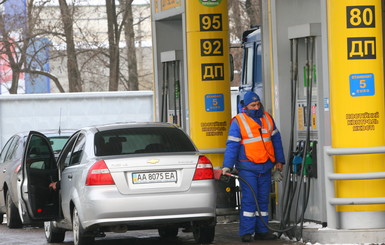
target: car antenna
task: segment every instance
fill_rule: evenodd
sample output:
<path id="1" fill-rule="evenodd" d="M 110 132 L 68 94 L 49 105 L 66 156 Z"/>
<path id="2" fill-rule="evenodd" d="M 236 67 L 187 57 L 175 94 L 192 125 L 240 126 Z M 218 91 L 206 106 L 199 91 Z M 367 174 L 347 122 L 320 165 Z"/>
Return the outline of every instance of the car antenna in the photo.
<path id="1" fill-rule="evenodd" d="M 59 122 L 58 134 L 61 135 L 61 122 L 62 108 L 60 107 Z"/>

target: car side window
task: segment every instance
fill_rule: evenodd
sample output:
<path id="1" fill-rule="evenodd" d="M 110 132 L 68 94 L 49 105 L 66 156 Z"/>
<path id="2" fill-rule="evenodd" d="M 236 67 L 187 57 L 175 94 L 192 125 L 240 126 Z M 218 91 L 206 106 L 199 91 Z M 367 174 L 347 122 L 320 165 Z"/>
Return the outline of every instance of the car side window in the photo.
<path id="1" fill-rule="evenodd" d="M 78 134 L 76 134 L 69 139 L 62 151 L 59 159 L 58 160 L 58 166 L 60 166 L 61 170 L 62 170 L 70 165 L 69 164 L 71 158 L 71 154 L 72 150 L 77 138 L 78 138 Z"/>
<path id="2" fill-rule="evenodd" d="M 79 164 L 81 161 L 83 155 L 85 143 L 85 136 L 84 134 L 80 134 L 76 141 L 75 145 L 74 145 L 73 149 L 69 163 L 70 166 Z"/>
<path id="3" fill-rule="evenodd" d="M 5 146 L 4 146 L 0 156 L 0 163 L 3 163 L 5 160 L 8 152 L 12 143 L 15 138 L 15 136 L 11 138 L 7 141 L 7 142 Z"/>
<path id="4" fill-rule="evenodd" d="M 85 135 L 81 133 L 78 133 L 70 138 L 62 152 L 58 163 L 62 171 L 66 167 L 74 165 L 79 164 L 82 158 L 84 150 L 85 140 Z"/>
<path id="5" fill-rule="evenodd" d="M 41 170 L 46 169 L 46 166 L 44 161 L 35 161 L 37 162 L 32 162 L 34 163 L 30 164 L 30 168 L 33 169 L 39 169 Z"/>
<path id="6" fill-rule="evenodd" d="M 18 136 L 14 136 L 11 143 L 9 148 L 6 154 L 5 155 L 4 161 L 8 161 L 15 158 L 14 156 L 15 154 L 16 149 L 15 149 L 19 140 L 20 137 Z"/>
<path id="7" fill-rule="evenodd" d="M 26 153 L 26 160 L 25 164 L 31 169 L 44 170 L 52 169 L 56 169 L 56 164 L 52 156 L 50 147 L 49 142 L 47 142 L 45 137 L 41 135 L 32 134 L 31 138 L 29 139 L 28 146 Z"/>
<path id="8" fill-rule="evenodd" d="M 24 142 L 22 137 L 19 137 L 17 136 L 14 143 L 15 143 L 15 145 L 11 147 L 14 148 L 14 149 L 11 156 L 10 156 L 12 160 L 19 159 L 21 159 L 23 157 L 24 149 L 23 144 L 24 146 Z"/>

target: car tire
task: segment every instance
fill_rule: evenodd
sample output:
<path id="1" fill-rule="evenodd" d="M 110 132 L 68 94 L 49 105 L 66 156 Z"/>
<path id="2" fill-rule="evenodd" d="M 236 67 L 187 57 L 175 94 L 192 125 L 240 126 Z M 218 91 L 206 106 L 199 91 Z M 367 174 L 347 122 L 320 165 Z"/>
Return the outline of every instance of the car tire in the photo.
<path id="1" fill-rule="evenodd" d="M 12 229 L 15 228 L 20 228 L 22 227 L 22 223 L 20 218 L 19 213 L 17 208 L 13 202 L 9 192 L 7 192 L 6 199 L 6 211 L 7 223 L 7 227 Z"/>
<path id="2" fill-rule="evenodd" d="M 0 213 L 0 224 L 2 224 L 4 220 L 4 214 Z"/>
<path id="3" fill-rule="evenodd" d="M 85 236 L 84 234 L 85 232 L 81 224 L 81 222 L 79 218 L 77 209 L 75 208 L 74 207 L 73 214 L 72 225 L 73 231 L 74 245 L 91 245 L 94 243 L 95 237 L 91 236 Z"/>
<path id="4" fill-rule="evenodd" d="M 166 239 L 172 238 L 176 238 L 178 234 L 178 227 L 161 227 L 163 228 L 159 228 L 158 231 L 160 237 Z"/>
<path id="5" fill-rule="evenodd" d="M 66 231 L 63 229 L 62 229 L 55 227 L 54 222 L 50 221 L 46 221 L 48 222 L 44 222 L 44 226 L 45 236 L 48 243 L 60 243 L 64 241 Z"/>
<path id="6" fill-rule="evenodd" d="M 193 235 L 196 242 L 196 243 L 203 244 L 207 244 L 212 243 L 213 239 L 214 241 L 215 233 L 215 226 L 211 225 L 194 225 L 193 228 Z"/>

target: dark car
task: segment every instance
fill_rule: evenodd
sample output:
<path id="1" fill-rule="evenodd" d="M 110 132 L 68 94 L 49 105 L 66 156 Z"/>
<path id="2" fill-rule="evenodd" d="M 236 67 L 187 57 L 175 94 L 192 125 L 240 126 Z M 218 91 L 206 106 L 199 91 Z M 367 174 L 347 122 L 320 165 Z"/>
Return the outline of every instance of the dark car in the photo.
<path id="1" fill-rule="evenodd" d="M 63 242 L 66 230 L 73 230 L 74 245 L 91 245 L 96 237 L 104 236 L 106 232 L 124 232 L 128 230 L 147 229 L 158 229 L 160 237 L 176 237 L 180 228 L 191 229 L 197 243 L 210 243 L 214 240 L 216 220 L 216 202 L 215 181 L 213 177 L 213 167 L 209 159 L 199 152 L 189 137 L 179 128 L 174 125 L 165 123 L 120 123 L 83 128 L 75 133 L 68 141 L 56 161 L 53 155 L 49 156 L 45 153 L 51 151 L 48 142 L 44 144 L 46 137 L 38 132 L 31 133 L 27 142 L 27 148 L 32 149 L 37 145 L 44 145 L 45 151 L 33 156 L 26 155 L 22 166 L 23 178 L 20 185 L 22 200 L 20 207 L 25 221 L 45 220 L 45 234 L 48 242 L 52 243 Z M 52 192 L 47 188 L 51 180 L 59 176 L 60 188 Z"/>
<path id="2" fill-rule="evenodd" d="M 22 227 L 22 221 L 17 208 L 21 197 L 20 190 L 17 186 L 20 181 L 20 169 L 22 165 L 22 161 L 25 150 L 26 142 L 29 132 L 22 132 L 14 135 L 9 139 L 1 151 L 0 160 L 0 221 L 2 222 L 5 213 L 7 217 L 7 226 L 10 228 L 18 228 Z M 48 139 L 54 154 L 57 157 L 61 150 L 64 146 L 68 139 L 76 130 L 48 130 L 42 132 Z M 41 154 L 44 148 L 37 146 L 29 152 L 30 155 L 37 154 Z"/>

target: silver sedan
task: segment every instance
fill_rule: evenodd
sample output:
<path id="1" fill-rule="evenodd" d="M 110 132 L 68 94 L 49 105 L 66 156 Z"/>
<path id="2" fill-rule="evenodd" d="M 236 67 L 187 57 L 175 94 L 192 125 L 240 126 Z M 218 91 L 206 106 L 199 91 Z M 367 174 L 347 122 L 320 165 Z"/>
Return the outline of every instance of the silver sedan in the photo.
<path id="1" fill-rule="evenodd" d="M 38 220 L 44 220 L 47 242 L 63 242 L 65 230 L 73 230 L 75 245 L 93 243 L 95 237 L 104 236 L 106 232 L 123 232 L 130 230 L 157 228 L 161 237 L 168 238 L 177 236 L 179 228 L 191 229 L 197 243 L 210 243 L 214 240 L 216 220 L 216 196 L 212 165 L 208 158 L 199 153 L 189 137 L 180 129 L 174 125 L 162 123 L 128 123 L 89 127 L 79 130 L 70 138 L 56 161 L 45 136 L 37 132 L 33 132 L 29 135 L 27 147 L 32 148 L 36 145 L 45 145 L 50 153 L 32 157 L 24 156 L 23 175 L 20 187 L 23 201 L 19 208 L 26 223 Z M 52 168 L 57 168 L 58 174 L 52 175 Z M 58 179 L 52 178 L 59 175 Z"/>
<path id="2" fill-rule="evenodd" d="M 19 132 L 12 136 L 9 139 L 1 151 L 0 158 L 0 221 L 3 222 L 3 214 L 5 213 L 7 217 L 7 227 L 12 228 L 21 228 L 22 224 L 18 210 L 19 202 L 21 198 L 19 189 L 17 188 L 21 175 L 20 171 L 22 162 L 23 155 L 25 154 L 25 145 L 29 132 Z M 57 156 L 70 136 L 76 131 L 74 130 L 46 130 L 42 132 L 48 139 L 54 153 Z M 32 156 L 34 154 L 40 151 L 39 145 L 34 148 L 29 150 L 28 154 Z M 42 225 L 41 221 L 35 225 Z"/>

